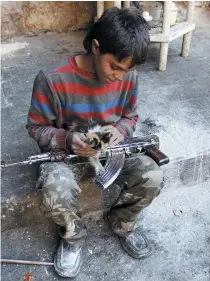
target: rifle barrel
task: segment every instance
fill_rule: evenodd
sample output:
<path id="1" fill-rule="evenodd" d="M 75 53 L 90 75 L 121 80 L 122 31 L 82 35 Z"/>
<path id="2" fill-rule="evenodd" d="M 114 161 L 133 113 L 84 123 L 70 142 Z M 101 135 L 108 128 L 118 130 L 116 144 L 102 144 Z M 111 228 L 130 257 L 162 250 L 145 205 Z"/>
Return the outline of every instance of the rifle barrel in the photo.
<path id="1" fill-rule="evenodd" d="M 5 163 L 4 160 L 1 164 L 1 167 L 4 168 L 16 166 L 21 165 L 30 165 L 34 163 L 45 161 L 50 161 L 50 157 L 48 156 L 46 156 L 46 157 L 30 159 L 30 158 L 27 160 L 22 161 L 13 163 Z"/>

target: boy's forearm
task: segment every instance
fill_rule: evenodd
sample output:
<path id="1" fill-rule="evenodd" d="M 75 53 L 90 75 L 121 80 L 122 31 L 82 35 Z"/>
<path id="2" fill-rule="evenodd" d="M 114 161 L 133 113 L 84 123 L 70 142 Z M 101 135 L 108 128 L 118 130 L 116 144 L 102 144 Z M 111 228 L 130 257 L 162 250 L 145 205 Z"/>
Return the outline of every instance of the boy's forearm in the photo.
<path id="1" fill-rule="evenodd" d="M 49 151 L 53 149 L 57 148 L 61 149 L 66 150 L 66 139 L 67 131 L 66 131 L 63 129 L 58 129 L 52 126 L 33 126 L 27 125 L 26 127 L 31 137 L 36 140 L 39 146 L 42 151 Z"/>
<path id="2" fill-rule="evenodd" d="M 128 137 L 132 137 L 136 127 L 136 124 L 138 120 L 138 115 L 136 115 L 132 117 L 127 118 L 129 117 L 122 117 L 118 123 L 116 124 L 116 128 L 123 134 L 125 138 Z"/>

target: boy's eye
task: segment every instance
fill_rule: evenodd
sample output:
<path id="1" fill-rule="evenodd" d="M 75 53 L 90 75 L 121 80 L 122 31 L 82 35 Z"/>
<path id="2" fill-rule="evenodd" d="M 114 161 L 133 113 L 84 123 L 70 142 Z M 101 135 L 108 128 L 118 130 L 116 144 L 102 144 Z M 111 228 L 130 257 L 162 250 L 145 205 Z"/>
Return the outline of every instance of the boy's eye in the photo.
<path id="1" fill-rule="evenodd" d="M 119 68 L 116 66 L 112 65 L 112 69 L 117 70 Z"/>

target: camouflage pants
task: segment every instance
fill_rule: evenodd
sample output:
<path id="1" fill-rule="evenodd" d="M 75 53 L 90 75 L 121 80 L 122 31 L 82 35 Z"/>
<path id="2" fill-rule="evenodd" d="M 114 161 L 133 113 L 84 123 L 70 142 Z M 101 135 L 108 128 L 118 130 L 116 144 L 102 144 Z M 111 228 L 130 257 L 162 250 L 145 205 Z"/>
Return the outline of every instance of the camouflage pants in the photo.
<path id="1" fill-rule="evenodd" d="M 108 218 L 113 231 L 118 235 L 122 235 L 135 229 L 137 216 L 143 208 L 147 207 L 160 192 L 163 182 L 163 172 L 155 162 L 149 157 L 145 155 L 140 155 L 137 159 L 126 159 L 122 172 L 113 184 L 109 187 L 109 191 L 114 188 L 117 195 L 114 202 L 111 202 L 111 207 L 108 213 Z M 86 228 L 81 217 L 81 208 L 79 202 L 79 194 L 81 191 L 78 185 L 78 172 L 79 166 L 73 166 L 62 163 L 43 163 L 40 167 L 40 175 L 37 186 L 41 186 L 42 198 L 41 210 L 46 216 L 51 217 L 53 221 L 57 224 L 60 236 L 68 242 L 86 236 Z M 104 196 L 106 200 L 106 194 Z"/>

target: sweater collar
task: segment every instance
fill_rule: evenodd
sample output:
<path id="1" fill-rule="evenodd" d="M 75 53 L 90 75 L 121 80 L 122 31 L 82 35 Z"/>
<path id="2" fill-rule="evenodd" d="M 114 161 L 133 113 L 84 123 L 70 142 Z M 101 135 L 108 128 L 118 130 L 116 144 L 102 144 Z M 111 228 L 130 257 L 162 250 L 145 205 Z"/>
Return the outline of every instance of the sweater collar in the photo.
<path id="1" fill-rule="evenodd" d="M 72 69 L 76 70 L 74 71 L 81 75 L 87 78 L 96 78 L 96 75 L 87 71 L 84 70 L 78 67 L 76 63 L 76 59 L 75 59 L 77 55 L 73 56 L 70 56 L 69 59 L 69 63 Z"/>

